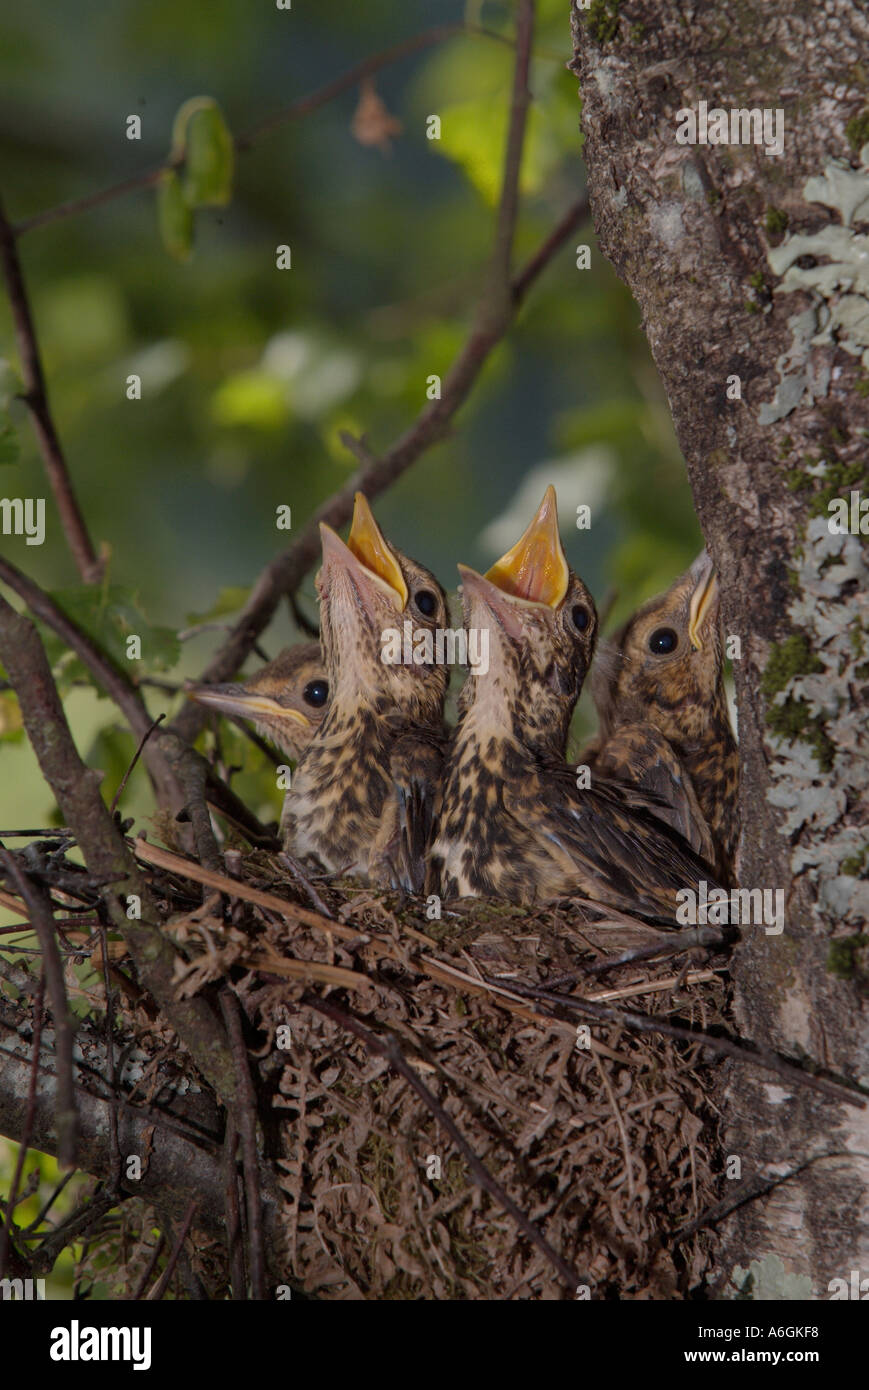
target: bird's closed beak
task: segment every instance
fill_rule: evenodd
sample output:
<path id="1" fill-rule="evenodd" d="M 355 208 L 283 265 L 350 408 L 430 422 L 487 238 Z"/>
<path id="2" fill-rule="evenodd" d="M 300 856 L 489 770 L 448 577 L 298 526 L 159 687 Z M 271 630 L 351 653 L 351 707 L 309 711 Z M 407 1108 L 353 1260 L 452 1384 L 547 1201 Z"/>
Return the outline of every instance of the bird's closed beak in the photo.
<path id="1" fill-rule="evenodd" d="M 327 573 L 330 566 L 342 567 L 355 581 L 362 581 L 362 593 L 366 583 L 380 590 L 394 608 L 400 613 L 408 602 L 408 590 L 398 561 L 376 522 L 366 499 L 362 493 L 356 492 L 351 532 L 346 545 L 333 529 L 325 523 L 320 524 L 323 555 L 323 573 Z"/>
<path id="2" fill-rule="evenodd" d="M 689 573 L 694 584 L 689 604 L 689 617 L 688 630 L 690 643 L 695 650 L 703 649 L 703 631 L 713 611 L 717 611 L 719 600 L 719 586 L 711 558 L 706 550 L 703 550 L 691 566 Z"/>
<path id="3" fill-rule="evenodd" d="M 564 598 L 569 584 L 569 570 L 560 539 L 558 527 L 557 501 L 554 488 L 550 485 L 533 520 L 518 542 L 490 568 L 485 578 L 504 593 L 529 603 L 543 604 L 551 608 L 557 608 Z"/>
<path id="4" fill-rule="evenodd" d="M 271 697 L 250 692 L 240 682 L 227 684 L 199 685 L 190 687 L 187 692 L 189 698 L 221 713 L 256 721 L 261 720 L 285 722 L 295 722 L 307 728 L 313 723 L 302 711 L 281 704 Z"/>

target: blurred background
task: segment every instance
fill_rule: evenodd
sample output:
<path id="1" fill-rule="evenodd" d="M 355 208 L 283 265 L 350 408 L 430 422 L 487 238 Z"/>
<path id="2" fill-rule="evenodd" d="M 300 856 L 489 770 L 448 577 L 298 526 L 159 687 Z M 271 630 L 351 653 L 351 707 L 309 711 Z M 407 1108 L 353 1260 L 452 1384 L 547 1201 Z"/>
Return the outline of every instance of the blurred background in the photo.
<path id="1" fill-rule="evenodd" d="M 338 432 L 365 433 L 374 452 L 387 447 L 424 406 L 426 376 L 444 373 L 461 344 L 492 237 L 513 60 L 509 44 L 477 34 L 450 38 L 384 69 L 374 85 L 400 130 L 383 148 L 360 144 L 352 129 L 360 91 L 356 87 L 301 120 L 279 126 L 238 157 L 230 205 L 196 212 L 194 253 L 184 264 L 169 256 L 158 233 L 155 190 L 147 188 L 27 232 L 19 241 L 56 419 L 91 535 L 111 551 L 107 588 L 82 598 L 27 421 L 14 401 L 3 420 L 1 490 L 5 496 L 47 496 L 48 526 L 42 548 L 4 536 L 4 551 L 122 655 L 126 630 L 144 635 L 141 675 L 176 681 L 199 673 L 222 633 L 211 628 L 186 636 L 199 623 L 224 621 L 239 607 L 260 568 L 293 537 L 275 529 L 275 506 L 290 504 L 295 531 L 356 466 Z M 683 465 L 633 301 L 598 251 L 590 224 L 568 243 L 536 283 L 512 333 L 493 355 L 447 442 L 430 451 L 375 506 L 385 532 L 455 590 L 457 560 L 486 567 L 523 529 L 548 480 L 556 482 L 567 554 L 600 601 L 613 586 L 620 595 L 610 623 L 674 578 L 701 544 Z M 0 52 L 0 192 L 13 222 L 107 186 L 167 160 L 177 109 L 193 95 L 212 96 L 236 135 L 376 52 L 434 25 L 464 20 L 505 36 L 514 32 L 511 4 L 430 0 L 367 4 L 297 0 L 291 11 L 234 0 L 116 0 L 108 7 L 71 0 L 47 17 L 38 7 L 5 14 Z M 578 88 L 571 73 L 568 0 L 539 0 L 516 262 L 532 252 L 584 186 Z M 133 750 L 110 704 L 76 682 L 85 675 L 53 641 L 52 654 L 65 674 L 69 714 L 85 755 L 105 772 L 110 796 Z M 0 825 L 46 824 L 51 809 L 9 696 L 0 696 Z M 260 755 L 239 738 L 240 789 L 275 814 L 272 775 L 259 779 Z M 137 771 L 124 796 L 128 814 L 147 814 L 147 785 Z M 295 634 L 286 611 L 262 639 L 269 656 Z M 0 303 L 0 353 L 16 367 L 6 301 Z M 149 692 L 153 712 L 176 707 L 170 691 Z M 591 531 L 575 530 L 576 505 L 592 506 Z M 292 247 L 292 270 L 275 269 L 275 247 Z M 143 400 L 125 398 L 130 373 L 142 375 Z M 576 269 L 577 243 L 592 246 L 591 270 Z M 141 141 L 125 138 L 129 115 L 141 116 Z M 441 117 L 442 139 L 425 138 L 429 114 Z M 7 368 L 0 376 L 7 403 L 16 381 Z M 300 604 L 316 614 L 311 576 Z"/>
<path id="2" fill-rule="evenodd" d="M 365 4 L 296 0 L 290 11 L 233 0 L 116 0 L 105 6 L 70 0 L 63 6 L 6 8 L 0 40 L 0 193 L 13 223 L 165 162 L 175 115 L 189 97 L 212 96 L 237 135 L 376 52 L 432 26 L 463 20 L 493 32 L 449 38 L 385 68 L 373 87 L 392 120 L 392 135 L 378 146 L 360 142 L 357 87 L 301 120 L 278 126 L 238 158 L 230 204 L 196 212 L 193 254 L 183 263 L 169 254 L 159 232 L 153 187 L 30 230 L 19 240 L 55 417 L 91 536 L 111 554 L 106 584 L 86 594 L 78 585 L 30 429 L 15 396 L 17 365 L 7 304 L 0 303 L 0 494 L 48 498 L 45 545 L 4 536 L 4 554 L 46 588 L 122 661 L 126 632 L 144 636 L 140 677 L 176 684 L 199 673 L 262 567 L 357 466 L 338 438 L 342 429 L 366 435 L 374 453 L 388 447 L 424 407 L 426 378 L 446 371 L 463 340 L 492 239 L 512 72 L 512 6 L 492 0 L 406 0 Z M 686 567 L 701 543 L 681 457 L 633 301 L 597 250 L 590 224 L 571 238 L 532 290 L 513 331 L 494 353 L 447 442 L 430 451 L 374 507 L 385 533 L 455 590 L 457 559 L 484 568 L 519 536 L 550 480 L 557 485 L 567 555 L 600 601 L 616 589 L 610 627 Z M 571 74 L 568 0 L 539 0 L 516 262 L 533 252 L 585 186 L 577 83 Z M 86 760 L 103 770 L 110 800 L 133 754 L 133 738 L 56 639 L 46 636 L 73 729 Z M 56 812 L 22 733 L 15 698 L 0 690 L 0 829 L 56 825 Z M 230 727 L 223 749 L 242 768 L 234 786 L 266 821 L 279 813 L 272 768 L 257 750 Z M 31 1153 L 24 1172 L 34 1219 L 57 1177 L 54 1161 Z M 122 811 L 146 823 L 151 799 L 139 769 L 123 794 Z M 284 609 L 261 643 L 270 657 L 298 633 Z M 172 713 L 182 697 L 159 685 L 146 689 L 150 709 Z M 0 1139 L 0 1187 L 7 1188 L 15 1147 Z M 69 1294 L 72 1264 L 67 1253 L 51 1287 Z M 275 508 L 292 507 L 293 532 L 275 530 Z M 292 270 L 275 269 L 277 245 L 292 247 Z M 592 246 L 591 270 L 576 269 L 575 246 Z M 315 617 L 313 579 L 307 578 L 299 604 Z M 143 400 L 126 399 L 126 378 L 141 375 Z M 579 504 L 592 508 L 591 530 L 574 527 Z M 125 138 L 130 115 L 141 117 L 141 141 Z M 426 119 L 441 118 L 441 140 L 426 139 Z M 594 726 L 583 704 L 576 736 Z M 77 968 L 86 1009 L 88 967 Z"/>

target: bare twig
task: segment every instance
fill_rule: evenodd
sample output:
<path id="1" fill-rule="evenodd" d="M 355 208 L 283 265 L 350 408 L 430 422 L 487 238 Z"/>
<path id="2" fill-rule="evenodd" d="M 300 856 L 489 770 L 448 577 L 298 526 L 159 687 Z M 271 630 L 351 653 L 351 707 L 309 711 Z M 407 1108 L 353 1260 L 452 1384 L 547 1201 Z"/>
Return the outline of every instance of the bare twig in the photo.
<path id="1" fill-rule="evenodd" d="M 265 1268 L 259 1171 L 256 1137 L 257 1098 L 251 1075 L 249 1058 L 243 1035 L 240 1008 L 236 995 L 226 986 L 220 991 L 220 1004 L 236 1069 L 238 1100 L 234 1113 L 234 1120 L 242 1141 L 243 1171 L 245 1188 L 250 1272 L 252 1297 L 256 1301 L 264 1301 L 268 1295 Z"/>
<path id="2" fill-rule="evenodd" d="M 76 1170 L 70 1168 L 61 1178 L 52 1191 L 48 1199 L 30 1225 L 22 1230 L 21 1234 L 25 1239 L 36 1235 L 47 1217 L 48 1213 L 61 1193 L 76 1174 Z"/>
<path id="3" fill-rule="evenodd" d="M 165 1244 L 165 1237 L 161 1231 L 160 1236 L 145 1270 L 135 1290 L 129 1295 L 129 1301 L 139 1301 L 143 1299 Z"/>
<path id="4" fill-rule="evenodd" d="M 24 388 L 23 398 L 30 412 L 46 471 L 69 547 L 81 578 L 90 584 L 100 579 L 103 565 L 97 558 L 74 491 L 68 468 L 49 406 L 44 376 L 35 329 L 13 231 L 0 201 L 0 262 L 14 322 Z"/>
<path id="5" fill-rule="evenodd" d="M 160 1279 L 155 1287 L 147 1297 L 147 1301 L 160 1301 L 166 1292 L 178 1261 L 198 1204 L 195 1198 L 189 1203 L 172 1251 Z"/>
<path id="6" fill-rule="evenodd" d="M 161 713 L 151 724 L 150 728 L 142 735 L 132 759 L 129 764 L 113 797 L 110 807 L 110 813 L 114 814 L 131 774 L 137 763 L 148 740 L 165 717 L 165 713 Z"/>
<path id="7" fill-rule="evenodd" d="M 738 1043 L 729 1038 L 669 1023 L 661 1018 L 612 1007 L 599 1001 L 567 995 L 512 980 L 507 985 L 481 972 L 482 981 L 497 992 L 537 1001 L 569 1012 L 585 1014 L 622 1026 L 629 1031 L 645 1034 L 657 1033 L 675 1040 L 705 1047 L 719 1055 L 773 1072 L 792 1084 L 815 1090 L 841 1102 L 863 1109 L 866 1104 L 865 1093 L 819 1076 L 814 1075 L 774 1053 L 753 1044 Z"/>
<path id="8" fill-rule="evenodd" d="M 835 1159 L 845 1159 L 851 1162 L 857 1157 L 865 1158 L 869 1155 L 853 1149 L 844 1149 L 813 1155 L 784 1173 L 775 1174 L 769 1177 L 755 1177 L 741 1184 L 718 1203 L 702 1212 L 698 1217 L 676 1231 L 674 1239 L 680 1243 L 705 1227 L 716 1225 L 735 1210 L 797 1177 L 818 1163 Z"/>
<path id="9" fill-rule="evenodd" d="M 0 579 L 23 599 L 31 613 L 52 629 L 81 660 L 123 714 L 135 736 L 143 740 L 151 730 L 153 722 L 141 695 L 125 673 L 116 666 L 87 633 L 80 628 L 39 585 L 25 575 L 5 557 L 0 556 Z M 177 786 L 169 787 L 171 775 L 158 751 L 159 745 L 151 745 L 144 748 L 145 760 L 155 784 L 155 789 L 161 802 L 177 810 L 181 804 Z"/>
<path id="10" fill-rule="evenodd" d="M 224 1195 L 226 1219 L 226 1240 L 230 1272 L 231 1294 L 233 1301 L 244 1301 L 246 1289 L 245 1270 L 241 1232 L 238 1181 L 235 1158 L 238 1134 L 232 1115 L 227 1117 L 227 1125 L 224 1146 Z"/>
<path id="11" fill-rule="evenodd" d="M 286 867 L 298 883 L 301 885 L 315 910 L 322 914 L 326 918 L 330 918 L 332 914 L 329 908 L 304 871 L 302 867 L 296 860 L 283 851 L 278 856 L 278 861 Z"/>
<path id="12" fill-rule="evenodd" d="M 56 1128 L 58 1139 L 58 1162 L 63 1169 L 75 1167 L 78 1127 L 78 1120 L 73 1079 L 73 1045 L 75 1033 L 74 1021 L 69 1009 L 60 953 L 58 947 L 50 899 L 46 891 L 23 870 L 16 856 L 0 844 L 0 858 L 27 907 L 29 918 L 37 934 L 41 950 L 48 997 L 53 1015 L 57 1064 L 56 1115 Z"/>
<path id="13" fill-rule="evenodd" d="M 587 195 L 582 195 L 573 202 L 545 240 L 514 277 L 511 283 L 511 295 L 515 307 L 521 305 L 530 287 L 555 254 L 559 251 L 572 232 L 579 227 L 588 216 L 589 204 Z"/>
<path id="14" fill-rule="evenodd" d="M 227 1105 L 235 1100 L 235 1077 L 222 1028 L 205 998 L 178 1000 L 174 982 L 176 950 L 159 927 L 159 916 L 149 887 L 135 863 L 125 841 L 99 794 L 100 775 L 84 765 L 74 744 L 42 644 L 31 621 L 17 612 L 0 596 L 0 658 L 15 687 L 27 733 L 44 775 L 80 847 L 93 882 L 104 885 L 102 894 L 108 914 L 130 948 L 144 987 L 149 990 L 171 1024 L 185 1042 L 203 1073 Z M 139 900 L 141 918 L 127 918 L 127 904 L 131 895 Z"/>
<path id="15" fill-rule="evenodd" d="M 6 559 L 0 555 L 0 579 L 23 599 L 31 612 L 53 630 L 79 657 L 124 715 L 134 735 L 140 738 L 142 755 L 152 780 L 159 803 L 176 813 L 183 809 L 189 811 L 200 856 L 219 863 L 219 856 L 205 807 L 206 799 L 234 821 L 255 844 L 269 844 L 272 838 L 229 788 L 224 785 L 198 752 L 167 730 L 158 729 L 156 739 L 149 738 L 156 728 L 139 690 L 99 647 L 41 588 Z M 49 831 L 54 837 L 62 832 Z"/>
<path id="16" fill-rule="evenodd" d="M 535 11 L 534 0 L 519 0 L 517 19 L 516 56 L 510 114 L 494 246 L 488 272 L 488 285 L 478 307 L 478 325 L 484 330 L 490 324 L 499 330 L 507 313 L 507 301 L 511 295 L 510 274 L 519 200 L 519 180 L 530 94 L 528 84 Z"/>
<path id="17" fill-rule="evenodd" d="M 526 1238 L 539 1249 L 572 1290 L 583 1282 L 578 1274 L 558 1253 L 489 1172 L 450 1116 L 403 1055 L 395 1038 L 390 1034 L 383 1038 L 366 1028 L 353 1016 L 328 1001 L 304 995 L 302 1003 L 325 1016 L 360 1039 L 370 1053 L 384 1057 L 389 1063 L 408 1083 L 453 1141 L 465 1158 L 478 1184 L 510 1215 Z"/>
<path id="18" fill-rule="evenodd" d="M 272 115 L 263 119 L 234 139 L 236 153 L 246 153 L 258 140 L 287 124 L 311 114 L 366 78 L 397 61 L 463 32 L 495 38 L 502 37 L 479 28 L 454 23 L 438 26 L 413 36 L 369 57 L 308 95 L 293 102 Z M 12 230 L 15 237 L 52 222 L 90 210 L 133 192 L 155 185 L 166 171 L 177 166 L 178 161 L 168 161 L 158 167 L 138 174 L 102 190 L 68 201 L 18 222 Z"/>

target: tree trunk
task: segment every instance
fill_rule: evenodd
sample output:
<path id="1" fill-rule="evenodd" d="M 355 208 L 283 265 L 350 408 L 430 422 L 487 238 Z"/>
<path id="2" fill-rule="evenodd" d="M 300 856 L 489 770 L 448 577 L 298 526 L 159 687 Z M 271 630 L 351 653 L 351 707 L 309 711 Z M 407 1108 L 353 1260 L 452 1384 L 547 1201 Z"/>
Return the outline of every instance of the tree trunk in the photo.
<path id="1" fill-rule="evenodd" d="M 748 924 L 733 963 L 736 1020 L 743 1034 L 866 1085 L 869 1080 L 866 1003 L 869 974 L 869 850 L 866 820 L 869 779 L 866 429 L 869 416 L 869 18 L 859 0 L 684 5 L 676 0 L 597 0 L 572 16 L 592 210 L 601 248 L 637 299 L 684 452 L 698 516 L 722 581 L 725 632 L 740 643 L 734 661 L 742 761 L 740 881 L 746 887 L 784 891 L 784 930 L 778 935 Z M 748 1288 L 755 1297 L 831 1297 L 854 1270 L 869 1278 L 869 1110 L 835 1105 L 784 1089 L 742 1069 L 723 1087 L 722 1197 L 800 1168 L 797 1174 L 738 1208 L 721 1226 L 718 1289 Z M 723 134 L 754 137 L 763 127 L 730 111 L 767 109 L 767 147 L 783 134 L 781 153 L 755 143 L 711 143 Z M 853 532 L 837 532 L 835 497 L 846 498 Z"/>

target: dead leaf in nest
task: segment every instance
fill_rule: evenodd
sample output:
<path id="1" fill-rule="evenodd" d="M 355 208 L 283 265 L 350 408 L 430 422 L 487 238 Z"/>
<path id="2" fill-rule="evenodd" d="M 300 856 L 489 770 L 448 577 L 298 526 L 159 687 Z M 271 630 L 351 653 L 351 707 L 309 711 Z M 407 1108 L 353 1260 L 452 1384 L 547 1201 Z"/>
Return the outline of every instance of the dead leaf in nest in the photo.
<path id="1" fill-rule="evenodd" d="M 390 113 L 375 87 L 373 80 L 369 78 L 361 84 L 359 101 L 351 123 L 351 131 L 355 139 L 363 146 L 378 148 L 385 153 L 391 150 L 392 139 L 402 133 L 402 123 Z"/>

